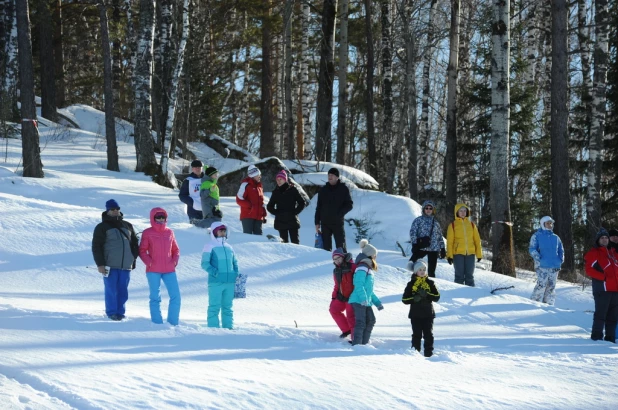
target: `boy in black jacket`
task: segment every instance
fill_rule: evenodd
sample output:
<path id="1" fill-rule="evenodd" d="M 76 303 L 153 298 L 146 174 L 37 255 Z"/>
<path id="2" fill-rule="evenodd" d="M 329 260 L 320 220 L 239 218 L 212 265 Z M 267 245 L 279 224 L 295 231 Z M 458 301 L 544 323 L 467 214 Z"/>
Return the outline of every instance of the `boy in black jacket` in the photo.
<path id="1" fill-rule="evenodd" d="M 427 278 L 427 264 L 420 260 L 415 263 L 409 262 L 408 269 L 414 272 L 404 291 L 402 302 L 411 306 L 408 317 L 410 318 L 413 332 L 412 337 L 412 348 L 420 352 L 421 343 L 421 339 L 424 339 L 424 353 L 425 357 L 431 357 L 433 353 L 433 345 L 434 341 L 433 332 L 433 322 L 435 317 L 435 313 L 432 302 L 436 302 L 440 299 L 440 295 L 433 281 Z"/>

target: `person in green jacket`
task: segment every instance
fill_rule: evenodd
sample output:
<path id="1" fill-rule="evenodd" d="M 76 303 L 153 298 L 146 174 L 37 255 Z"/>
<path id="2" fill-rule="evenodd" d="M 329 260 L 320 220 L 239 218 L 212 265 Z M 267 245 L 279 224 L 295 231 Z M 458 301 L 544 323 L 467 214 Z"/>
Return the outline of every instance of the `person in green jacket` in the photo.
<path id="1" fill-rule="evenodd" d="M 220 222 L 223 216 L 219 206 L 220 197 L 219 194 L 219 188 L 217 184 L 218 174 L 218 170 L 213 167 L 207 167 L 201 179 L 200 192 L 199 192 L 201 203 L 203 219 L 196 224 L 198 227 L 207 228 L 211 226 L 213 222 Z"/>

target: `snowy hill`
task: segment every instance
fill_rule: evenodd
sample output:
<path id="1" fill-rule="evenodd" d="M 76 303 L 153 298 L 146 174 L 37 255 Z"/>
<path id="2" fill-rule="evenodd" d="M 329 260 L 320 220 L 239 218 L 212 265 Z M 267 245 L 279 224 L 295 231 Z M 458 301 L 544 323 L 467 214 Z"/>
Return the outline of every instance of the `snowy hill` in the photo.
<path id="1" fill-rule="evenodd" d="M 509 278 L 477 268 L 475 289 L 453 283 L 453 268 L 440 260 L 436 282 L 441 294 L 434 326 L 436 355 L 428 360 L 410 349 L 410 325 L 401 295 L 410 275 L 404 270 L 406 260 L 394 243 L 407 240 L 410 223 L 420 212 L 419 205 L 410 199 L 357 189 L 353 190 L 354 209 L 347 217 L 368 219 L 373 230 L 372 243 L 379 248 L 376 292 L 386 307 L 378 316 L 370 346 L 351 346 L 338 338 L 339 332 L 328 311 L 332 281 L 330 254 L 313 248 L 315 198 L 301 216 L 301 246 L 273 243 L 262 237 L 243 235 L 234 198 L 222 198 L 222 207 L 242 272 L 249 274 L 248 298 L 234 301 L 236 330 L 206 329 L 207 281 L 199 262 L 207 233 L 189 224 L 176 192 L 156 185 L 146 176 L 132 172 L 136 163 L 131 137 L 119 138 L 120 173 L 105 170 L 105 148 L 97 130 L 69 130 L 60 139 L 52 127 L 40 129 L 45 179 L 25 179 L 15 174 L 22 153 L 20 140 L 8 140 L 8 161 L 0 163 L 0 400 L 3 409 L 265 408 L 444 409 L 512 408 L 517 409 L 614 409 L 616 404 L 618 349 L 614 344 L 589 340 L 593 306 L 591 292 L 560 281 L 555 307 L 529 301 L 533 280 Z M 104 314 L 103 283 L 93 264 L 91 252 L 92 230 L 100 220 L 106 199 L 117 199 L 125 216 L 140 232 L 149 226 L 149 209 L 159 205 L 167 210 L 182 253 L 177 271 L 182 299 L 179 327 L 152 324 L 149 319 L 148 288 L 141 260 L 131 275 L 126 321 L 112 323 Z M 86 108 L 73 112 L 76 123 L 95 124 Z M 350 251 L 359 252 L 353 227 L 345 227 Z M 264 234 L 276 234 L 270 215 Z M 170 167 L 182 168 L 183 160 L 170 162 Z M 515 286 L 492 295 L 495 288 Z M 166 294 L 163 290 L 162 311 L 166 310 Z"/>

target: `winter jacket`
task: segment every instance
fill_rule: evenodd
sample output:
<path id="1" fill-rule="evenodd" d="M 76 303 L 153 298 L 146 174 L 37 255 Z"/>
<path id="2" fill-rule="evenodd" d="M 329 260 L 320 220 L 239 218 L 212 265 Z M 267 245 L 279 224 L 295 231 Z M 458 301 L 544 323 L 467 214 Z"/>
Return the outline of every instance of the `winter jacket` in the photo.
<path id="1" fill-rule="evenodd" d="M 201 179 L 204 174 L 202 172 L 199 176 L 192 172 L 182 183 L 178 197 L 181 201 L 187 205 L 187 214 L 190 219 L 202 219 L 202 211 L 200 195 L 200 191 Z"/>
<path id="2" fill-rule="evenodd" d="M 201 262 L 201 267 L 208 272 L 208 283 L 235 283 L 237 277 L 239 272 L 237 260 L 234 252 L 232 248 L 227 242 L 227 237 L 216 238 L 212 231 L 217 226 L 224 225 L 219 222 L 213 223 L 210 235 L 210 240 L 204 247 Z"/>
<path id="3" fill-rule="evenodd" d="M 344 221 L 344 216 L 354 208 L 349 189 L 345 184 L 338 180 L 336 184 L 332 185 L 328 182 L 318 191 L 318 198 L 314 220 L 316 225 L 322 224 L 329 225 L 343 225 Z"/>
<path id="4" fill-rule="evenodd" d="M 173 232 L 170 228 L 166 227 L 166 221 L 160 225 L 156 223 L 154 217 L 157 213 L 164 213 L 167 221 L 167 212 L 162 208 L 157 207 L 150 210 L 150 219 L 151 227 L 144 230 L 141 236 L 141 241 L 139 247 L 139 257 L 146 266 L 146 272 L 161 273 L 163 274 L 175 272 L 179 260 L 180 252 Z"/>
<path id="5" fill-rule="evenodd" d="M 257 220 L 261 220 L 266 217 L 267 213 L 264 207 L 264 196 L 261 182 L 256 181 L 250 177 L 246 177 L 242 182 L 236 197 L 236 203 L 241 206 L 240 220 L 248 218 Z"/>
<path id="6" fill-rule="evenodd" d="M 116 217 L 109 216 L 107 212 L 102 212 L 102 222 L 96 226 L 93 234 L 92 247 L 92 252 L 96 266 L 107 266 L 113 269 L 122 269 L 127 270 L 135 268 L 135 261 L 139 254 L 139 246 L 138 239 L 132 226 L 129 222 L 123 221 L 123 214 L 121 213 Z"/>
<path id="7" fill-rule="evenodd" d="M 407 285 L 402 296 L 402 302 L 410 306 L 408 318 L 435 318 L 435 313 L 432 302 L 436 302 L 440 300 L 440 295 L 435 285 L 434 281 L 426 277 L 420 277 L 413 273 L 411 280 Z"/>
<path id="8" fill-rule="evenodd" d="M 204 219 L 211 218 L 213 217 L 213 209 L 219 209 L 220 196 L 219 193 L 219 188 L 217 185 L 217 180 L 205 174 L 201 179 L 200 192 L 201 208 Z"/>
<path id="9" fill-rule="evenodd" d="M 592 284 L 593 292 L 601 291 L 618 292 L 618 254 L 615 250 L 596 245 L 584 255 L 586 275 L 592 278 Z"/>
<path id="10" fill-rule="evenodd" d="M 475 255 L 478 259 L 482 258 L 482 248 L 479 233 L 477 227 L 469 219 L 469 207 L 462 203 L 460 203 L 455 206 L 455 218 L 454 222 L 448 225 L 447 234 L 447 258 L 453 258 L 454 255 Z M 463 218 L 459 218 L 457 215 L 457 211 L 462 207 L 466 207 L 468 214 Z"/>
<path id="11" fill-rule="evenodd" d="M 564 261 L 564 252 L 563 245 L 559 237 L 550 230 L 542 227 L 531 236 L 529 247 L 529 253 L 534 260 L 536 265 L 541 268 L 559 269 Z"/>
<path id="12" fill-rule="evenodd" d="M 373 291 L 374 285 L 374 271 L 370 268 L 371 260 L 365 257 L 357 265 L 353 279 L 354 289 L 349 298 L 348 303 L 357 303 L 369 307 L 375 305 L 380 308 L 383 305 Z"/>
<path id="13" fill-rule="evenodd" d="M 334 287 L 332 293 L 332 299 L 336 299 L 344 302 L 348 302 L 349 298 L 344 296 L 341 291 L 341 285 L 342 277 L 346 274 L 351 273 L 353 276 L 357 266 L 352 260 L 352 255 L 348 252 L 344 257 L 344 262 L 339 266 L 335 266 L 333 273 Z"/>
<path id="14" fill-rule="evenodd" d="M 298 216 L 305 207 L 305 202 L 296 187 L 286 182 L 280 186 L 277 186 L 273 192 L 266 209 L 275 216 L 274 227 L 277 230 L 287 230 L 300 228 L 300 222 Z"/>
<path id="15" fill-rule="evenodd" d="M 424 210 L 422 215 L 413 220 L 410 230 L 410 240 L 412 245 L 416 244 L 421 237 L 431 236 L 431 241 L 429 246 L 418 250 L 422 250 L 435 252 L 445 248 L 441 227 L 440 226 L 434 215 L 430 216 L 425 215 Z M 433 205 L 432 201 L 425 201 L 422 206 L 423 210 L 426 205 Z"/>

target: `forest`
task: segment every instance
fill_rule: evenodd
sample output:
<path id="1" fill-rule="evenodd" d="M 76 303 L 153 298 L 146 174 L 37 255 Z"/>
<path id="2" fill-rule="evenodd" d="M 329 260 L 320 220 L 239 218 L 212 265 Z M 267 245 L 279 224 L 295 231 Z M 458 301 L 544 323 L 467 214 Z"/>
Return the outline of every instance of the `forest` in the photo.
<path id="1" fill-rule="evenodd" d="M 373 176 L 386 193 L 408 196 L 420 203 L 426 198 L 439 199 L 444 222 L 452 219 L 455 202 L 467 203 L 492 254 L 492 270 L 514 277 L 515 267 L 532 268 L 527 245 L 540 217 L 551 214 L 566 250 L 562 278 L 574 281 L 582 265 L 582 257 L 600 228 L 618 228 L 618 3 L 612 0 L 29 0 L 0 0 L 0 136 L 23 139 L 23 177 L 44 177 L 37 128 L 37 108 L 44 119 L 62 123 L 58 109 L 77 103 L 92 106 L 106 113 L 105 135 L 109 171 L 118 170 L 115 117 L 135 123 L 136 171 L 146 173 L 161 185 L 174 186 L 167 158 L 191 156 L 186 144 L 214 134 L 263 158 L 306 159 L 350 165 Z"/>

